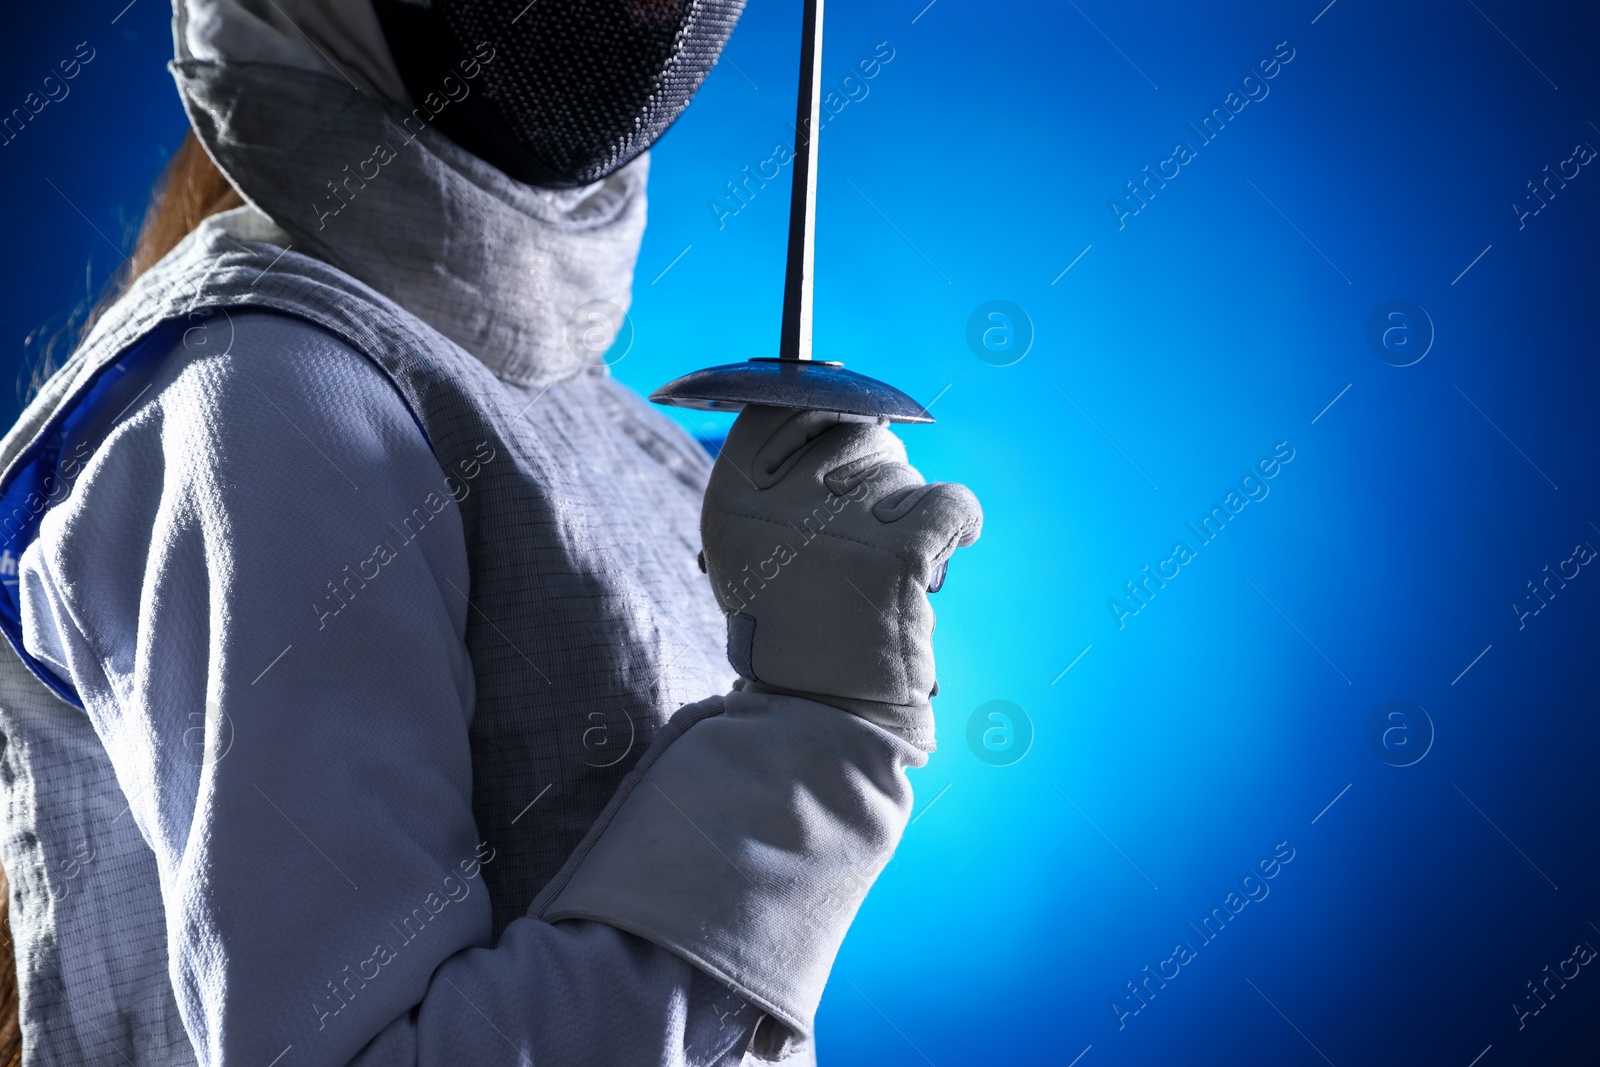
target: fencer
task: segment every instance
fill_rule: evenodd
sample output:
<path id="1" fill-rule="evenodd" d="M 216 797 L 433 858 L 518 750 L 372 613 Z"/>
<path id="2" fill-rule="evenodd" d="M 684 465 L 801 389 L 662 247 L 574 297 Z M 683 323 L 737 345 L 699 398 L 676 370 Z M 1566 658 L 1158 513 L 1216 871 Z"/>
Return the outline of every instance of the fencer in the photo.
<path id="1" fill-rule="evenodd" d="M 814 1015 L 833 960 L 862 899 L 896 846 L 912 806 L 907 771 L 934 749 L 931 591 L 982 524 L 976 499 L 963 486 L 924 483 L 887 427 L 870 419 L 756 406 L 740 416 L 717 460 L 611 376 L 592 333 L 620 321 L 645 223 L 648 149 L 687 104 L 739 19 L 741 0 L 375 0 L 176 0 L 174 77 L 193 130 L 156 199 L 124 287 L 0 445 L 0 546 L 21 562 L 0 598 L 3 825 L 25 1065 L 734 1064 L 753 1059 L 812 1062 Z"/>

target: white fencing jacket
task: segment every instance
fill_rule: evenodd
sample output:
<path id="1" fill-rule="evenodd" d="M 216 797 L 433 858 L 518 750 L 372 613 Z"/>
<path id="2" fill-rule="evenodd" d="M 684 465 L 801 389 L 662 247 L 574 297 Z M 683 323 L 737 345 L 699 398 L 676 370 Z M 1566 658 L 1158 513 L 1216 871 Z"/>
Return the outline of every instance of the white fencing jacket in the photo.
<path id="1" fill-rule="evenodd" d="M 196 130 L 252 206 L 209 220 L 116 305 L 0 444 L 0 573 L 0 701 L 0 856 L 10 877 L 28 1064 L 700 1064 L 809 1051 L 813 1013 L 845 930 L 899 838 L 912 802 L 904 771 L 927 757 L 902 739 L 837 709 L 799 699 L 730 692 L 720 615 L 694 559 L 707 456 L 566 342 L 564 323 L 589 299 L 623 304 L 644 216 L 643 159 L 597 187 L 558 196 L 520 186 L 348 83 L 301 67 L 183 53 L 174 70 Z M 375 158 L 373 144 L 393 144 L 377 177 L 346 185 L 333 218 L 321 178 L 342 160 Z"/>

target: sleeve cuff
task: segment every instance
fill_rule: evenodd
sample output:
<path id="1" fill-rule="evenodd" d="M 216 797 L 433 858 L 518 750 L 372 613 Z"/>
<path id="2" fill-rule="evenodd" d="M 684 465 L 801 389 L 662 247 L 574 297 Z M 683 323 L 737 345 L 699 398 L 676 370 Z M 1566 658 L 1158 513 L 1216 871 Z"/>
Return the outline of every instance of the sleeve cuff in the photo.
<path id="1" fill-rule="evenodd" d="M 815 1012 L 834 959 L 867 890 L 890 858 L 909 816 L 913 796 L 903 770 L 925 763 L 925 752 L 884 730 L 831 706 L 789 696 L 740 691 L 681 709 L 629 776 L 568 862 L 530 907 L 530 914 L 548 921 L 583 919 L 607 923 L 658 944 L 712 975 L 772 1017 L 788 1033 L 767 1033 L 761 1043 L 770 1056 L 810 1042 Z"/>

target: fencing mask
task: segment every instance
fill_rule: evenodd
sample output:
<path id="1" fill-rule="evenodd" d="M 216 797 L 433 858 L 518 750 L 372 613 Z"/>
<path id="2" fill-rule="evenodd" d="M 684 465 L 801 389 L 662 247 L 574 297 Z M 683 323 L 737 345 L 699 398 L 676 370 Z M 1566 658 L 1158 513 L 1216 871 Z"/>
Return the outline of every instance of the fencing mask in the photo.
<path id="1" fill-rule="evenodd" d="M 743 9 L 745 0 L 373 0 L 379 21 L 408 92 L 417 104 L 448 98 L 431 123 L 463 147 L 522 182 L 549 187 L 581 186 L 610 175 L 650 147 L 680 115 L 718 58 Z"/>

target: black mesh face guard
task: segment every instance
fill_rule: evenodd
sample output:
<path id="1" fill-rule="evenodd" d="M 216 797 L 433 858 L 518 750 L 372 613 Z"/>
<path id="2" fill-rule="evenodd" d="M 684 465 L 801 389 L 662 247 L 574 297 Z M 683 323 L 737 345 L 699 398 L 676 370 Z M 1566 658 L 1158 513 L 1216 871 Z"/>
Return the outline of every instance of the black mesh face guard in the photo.
<path id="1" fill-rule="evenodd" d="M 406 0 L 375 0 L 374 6 L 409 93 L 420 106 L 431 95 L 444 106 L 423 108 L 433 124 L 466 148 L 520 180 L 544 186 L 580 186 L 610 175 L 650 147 L 683 111 L 718 58 L 744 7 L 742 0 L 435 0 L 429 8 Z M 446 78 L 467 90 L 446 93 Z"/>

